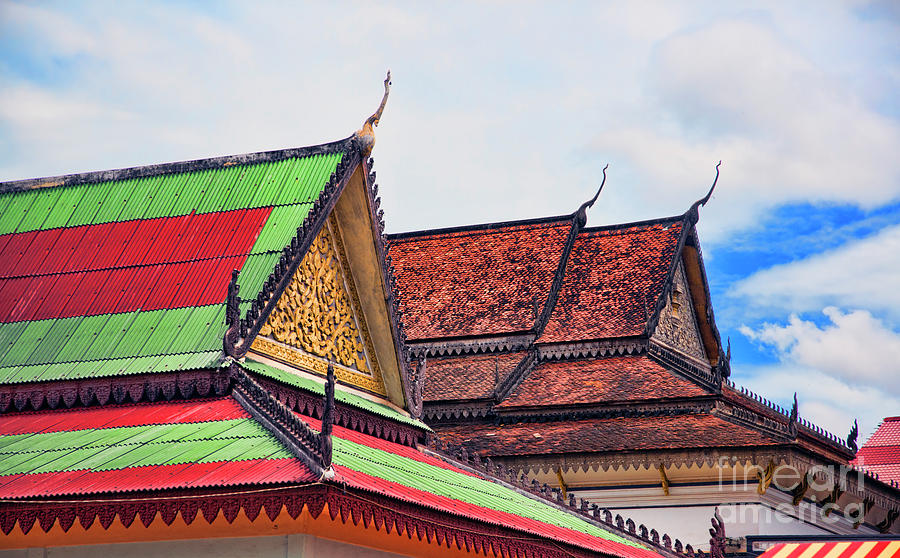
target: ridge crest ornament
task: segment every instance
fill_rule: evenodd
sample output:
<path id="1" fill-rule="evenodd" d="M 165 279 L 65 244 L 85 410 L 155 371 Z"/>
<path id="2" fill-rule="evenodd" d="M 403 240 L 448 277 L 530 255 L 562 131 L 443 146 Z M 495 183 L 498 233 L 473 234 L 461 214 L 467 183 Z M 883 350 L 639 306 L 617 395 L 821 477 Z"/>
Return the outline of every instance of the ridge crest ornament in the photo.
<path id="1" fill-rule="evenodd" d="M 252 349 L 287 363 L 324 375 L 328 363 L 334 363 L 336 375 L 341 381 L 383 395 L 385 390 L 380 371 L 374 358 L 374 349 L 363 318 L 358 311 L 360 305 L 352 279 L 345 271 L 347 267 L 335 223 L 331 221 L 324 226 L 311 245 L 294 275 L 252 345 Z"/>

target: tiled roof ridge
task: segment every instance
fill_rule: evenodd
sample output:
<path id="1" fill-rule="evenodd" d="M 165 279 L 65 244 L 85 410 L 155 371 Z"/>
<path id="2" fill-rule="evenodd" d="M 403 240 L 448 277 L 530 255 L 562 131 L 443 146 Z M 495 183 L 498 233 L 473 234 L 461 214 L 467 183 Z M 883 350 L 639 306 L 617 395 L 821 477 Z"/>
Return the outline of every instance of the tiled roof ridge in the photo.
<path id="1" fill-rule="evenodd" d="M 463 470 L 485 477 L 494 482 L 559 510 L 579 516 L 584 520 L 594 525 L 638 544 L 650 546 L 655 551 L 673 558 L 691 557 L 696 555 L 690 543 L 684 547 L 679 539 L 674 540 L 667 534 L 660 535 L 656 529 L 649 529 L 642 523 L 638 528 L 631 518 L 624 519 L 620 514 L 616 514 L 614 519 L 611 511 L 570 493 L 568 500 L 564 499 L 561 491 L 546 484 L 542 485 L 523 472 L 517 477 L 514 470 L 505 466 L 502 462 L 494 463 L 490 457 L 483 459 L 475 452 L 471 457 L 464 446 L 455 447 L 450 444 L 444 444 L 437 436 L 430 436 L 425 452 Z"/>
<path id="2" fill-rule="evenodd" d="M 600 234 L 604 233 L 613 234 L 627 234 L 633 229 L 641 229 L 664 224 L 673 224 L 684 221 L 686 213 L 666 217 L 619 223 L 604 225 L 598 225 L 590 227 L 583 227 L 580 233 L 587 234 Z"/>
<path id="3" fill-rule="evenodd" d="M 292 158 L 299 158 L 325 154 L 332 154 L 352 149 L 355 144 L 355 135 L 338 141 L 312 146 L 255 152 L 190 160 L 146 165 L 101 171 L 83 172 L 49 177 L 0 182 L 0 194 L 55 187 L 123 180 L 212 169 L 240 165 L 247 165 L 279 161 Z"/>
<path id="4" fill-rule="evenodd" d="M 543 305 L 541 312 L 537 315 L 532 330 L 534 336 L 530 343 L 526 354 L 520 362 L 506 378 L 495 388 L 494 395 L 495 401 L 502 401 L 528 376 L 538 360 L 538 349 L 535 343 L 540 337 L 549 322 L 559 297 L 559 293 L 564 281 L 571 254 L 577 237 L 586 224 L 587 220 L 586 210 L 594 205 L 606 182 L 606 170 L 608 166 L 603 168 L 603 181 L 593 198 L 583 203 L 572 215 L 571 225 L 556 268 L 546 300 Z"/>

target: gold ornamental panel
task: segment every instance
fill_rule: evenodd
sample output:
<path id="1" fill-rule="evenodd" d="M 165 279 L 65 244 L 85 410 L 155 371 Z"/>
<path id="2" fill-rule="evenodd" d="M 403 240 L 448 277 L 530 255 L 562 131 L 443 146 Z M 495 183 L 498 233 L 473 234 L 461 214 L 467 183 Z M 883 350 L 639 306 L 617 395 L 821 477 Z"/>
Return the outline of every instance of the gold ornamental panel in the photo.
<path id="1" fill-rule="evenodd" d="M 291 364 L 319 373 L 324 373 L 328 360 L 338 365 L 336 372 L 339 380 L 382 394 L 386 392 L 374 355 L 374 349 L 363 317 L 359 312 L 359 299 L 349 274 L 338 232 L 332 233 L 327 223 L 318 234 L 281 297 L 251 347 L 255 350 Z"/>

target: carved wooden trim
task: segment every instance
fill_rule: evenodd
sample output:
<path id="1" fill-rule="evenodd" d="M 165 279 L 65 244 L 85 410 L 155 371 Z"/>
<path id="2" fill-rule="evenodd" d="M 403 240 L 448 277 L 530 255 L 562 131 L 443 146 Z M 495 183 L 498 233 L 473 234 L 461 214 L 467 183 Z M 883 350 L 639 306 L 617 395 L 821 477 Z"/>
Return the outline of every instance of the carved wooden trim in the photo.
<path id="1" fill-rule="evenodd" d="M 424 432 L 411 426 L 352 407 L 336 402 L 333 423 L 342 427 L 385 440 L 413 447 L 424 440 Z M 282 384 L 274 380 L 255 375 L 251 369 L 248 373 L 253 374 L 255 381 L 265 388 L 270 394 L 290 409 L 303 415 L 319 419 L 323 418 L 324 408 L 322 398 L 306 391 Z"/>
<path id="2" fill-rule="evenodd" d="M 234 381 L 233 396 L 256 421 L 269 431 L 318 477 L 322 478 L 325 472 L 331 466 L 331 424 L 326 426 L 325 421 L 333 417 L 334 399 L 334 375 L 333 368 L 329 367 L 324 403 L 322 431 L 318 433 L 314 431 L 285 405 L 266 390 L 245 372 L 242 367 L 233 363 L 229 372 Z"/>
<path id="3" fill-rule="evenodd" d="M 0 385 L 0 413 L 33 410 L 50 409 L 126 403 L 131 402 L 150 402 L 197 397 L 220 396 L 229 392 L 230 381 L 226 373 L 219 369 L 211 370 L 200 370 L 142 374 L 24 384 L 14 384 Z"/>

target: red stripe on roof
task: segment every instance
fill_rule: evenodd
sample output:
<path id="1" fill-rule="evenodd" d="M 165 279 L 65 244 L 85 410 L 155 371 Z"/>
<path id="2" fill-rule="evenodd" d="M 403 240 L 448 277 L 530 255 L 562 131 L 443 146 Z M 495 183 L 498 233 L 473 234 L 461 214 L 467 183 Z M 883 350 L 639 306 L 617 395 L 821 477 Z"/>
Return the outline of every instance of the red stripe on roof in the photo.
<path id="1" fill-rule="evenodd" d="M 11 262 L 0 267 L 0 322 L 9 322 L 196 306 L 221 303 L 225 298 L 231 269 L 240 269 L 270 214 L 270 207 L 116 223 L 6 235 L 1 262 Z"/>
<path id="2" fill-rule="evenodd" d="M 452 514 L 526 532 L 553 540 L 564 541 L 580 547 L 628 558 L 658 557 L 659 555 L 648 549 L 634 547 L 566 528 L 472 504 L 408 487 L 401 484 L 374 477 L 336 464 L 334 468 L 341 481 L 360 489 Z"/>
<path id="3" fill-rule="evenodd" d="M 73 431 L 92 428 L 107 428 L 161 424 L 172 424 L 217 421 L 251 417 L 230 395 L 219 399 L 196 400 L 181 402 L 147 403 L 139 404 L 115 405 L 93 408 L 4 414 L 0 416 L 0 435 Z"/>
<path id="4" fill-rule="evenodd" d="M 102 471 L 83 470 L 0 477 L 0 494 L 4 498 L 27 498 L 73 494 L 87 494 L 105 492 L 118 492 L 212 486 L 231 486 L 245 484 L 269 484 L 289 482 L 313 482 L 318 479 L 300 462 L 292 458 L 258 459 L 242 461 L 149 466 Z"/>

